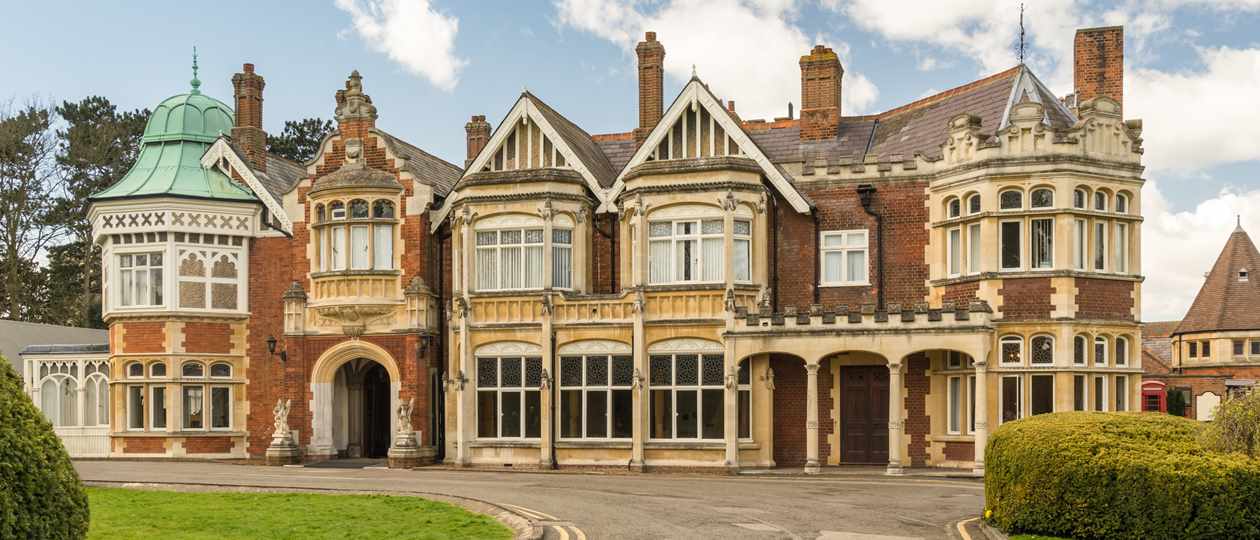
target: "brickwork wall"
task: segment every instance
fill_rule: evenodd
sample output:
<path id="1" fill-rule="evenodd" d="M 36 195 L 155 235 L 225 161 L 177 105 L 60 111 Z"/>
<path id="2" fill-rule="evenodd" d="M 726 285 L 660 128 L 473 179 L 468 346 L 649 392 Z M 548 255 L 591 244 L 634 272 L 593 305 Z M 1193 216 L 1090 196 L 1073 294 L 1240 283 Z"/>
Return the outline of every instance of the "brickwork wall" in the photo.
<path id="1" fill-rule="evenodd" d="M 879 183 L 873 198 L 872 209 L 883 217 L 885 302 L 911 304 L 923 302 L 927 292 L 925 285 L 928 270 L 923 254 L 927 241 L 925 195 L 926 181 Z M 854 184 L 811 185 L 801 183 L 798 188 L 817 205 L 819 232 L 856 229 L 867 229 L 869 236 L 869 258 L 868 269 L 869 287 L 821 287 L 818 300 L 826 305 L 876 303 L 877 296 L 879 244 L 875 219 L 864 212 Z M 808 307 L 814 301 L 813 285 L 818 266 L 818 238 L 814 231 L 813 217 L 796 213 L 783 199 L 778 199 L 775 228 L 778 232 L 778 282 L 780 306 Z"/>
<path id="2" fill-rule="evenodd" d="M 929 358 L 921 353 L 906 358 L 903 377 L 905 392 L 904 398 L 906 413 L 905 432 L 911 466 L 923 466 L 927 464 L 928 443 L 927 437 L 930 431 L 930 419 L 926 410 L 926 397 L 930 390 L 930 378 L 927 374 L 930 364 Z M 890 410 L 890 415 L 896 414 Z"/>
<path id="3" fill-rule="evenodd" d="M 950 441 L 944 442 L 944 455 L 946 460 L 953 461 L 974 461 L 975 457 L 975 446 L 973 442 Z"/>
<path id="4" fill-rule="evenodd" d="M 969 303 L 978 299 L 979 280 L 971 282 L 946 286 L 942 301 L 945 302 L 952 302 L 958 305 L 964 305 Z"/>
<path id="5" fill-rule="evenodd" d="M 159 454 L 165 452 L 165 443 L 166 439 L 162 437 L 129 437 L 124 440 L 123 454 L 128 454 L 133 453 L 140 454 Z"/>
<path id="6" fill-rule="evenodd" d="M 231 452 L 233 445 L 233 438 L 225 436 L 217 436 L 215 437 L 191 437 L 184 439 L 183 444 L 184 449 L 187 454 L 219 454 Z"/>
<path id="7" fill-rule="evenodd" d="M 185 352 L 192 353 L 227 354 L 232 352 L 232 345 L 233 325 L 229 323 L 205 322 L 185 322 L 183 334 L 184 339 L 183 344 Z"/>
<path id="8" fill-rule="evenodd" d="M 604 214 L 596 216 L 592 225 L 600 231 L 611 232 L 612 237 L 606 237 L 598 231 L 592 232 L 591 251 L 591 291 L 595 293 L 611 293 L 619 291 L 619 287 L 614 281 L 614 272 L 616 267 L 614 263 L 612 250 L 619 249 L 616 245 L 616 239 L 618 232 L 617 216 L 613 214 Z"/>
<path id="9" fill-rule="evenodd" d="M 1040 320 L 1048 320 L 1054 308 L 1052 301 L 1052 296 L 1055 291 L 1050 277 L 1043 278 L 1031 278 L 1007 279 L 1002 282 L 1002 288 L 998 291 L 1002 298 L 1002 305 L 1000 311 L 1000 318 L 1005 321 Z"/>
<path id="10" fill-rule="evenodd" d="M 1179 389 L 1189 389 L 1191 394 L 1186 407 L 1186 416 L 1190 418 L 1196 418 L 1197 412 L 1195 406 L 1196 397 L 1207 392 L 1211 392 L 1224 399 L 1226 395 L 1227 388 L 1225 384 L 1225 379 L 1260 379 L 1260 366 L 1240 366 L 1234 367 L 1223 366 L 1219 367 L 1184 368 L 1182 374 L 1176 375 L 1153 375 L 1148 373 L 1141 377 L 1143 381 L 1155 380 L 1165 383 L 1168 390 Z"/>
<path id="11" fill-rule="evenodd" d="M 118 328 L 121 333 L 121 342 L 122 348 L 121 353 L 160 353 L 165 352 L 165 323 L 158 321 L 115 322 L 112 326 Z"/>
<path id="12" fill-rule="evenodd" d="M 245 427 L 249 433 L 247 452 L 253 455 L 261 455 L 269 444 L 273 426 L 272 409 L 279 398 L 298 398 L 292 391 L 282 393 L 277 383 L 281 377 L 281 370 L 286 366 L 268 352 L 266 342 L 268 337 L 273 336 L 282 341 L 280 348 L 288 347 L 288 341 L 284 337 L 282 295 L 296 275 L 291 256 L 296 250 L 299 234 L 292 240 L 281 237 L 258 238 L 252 241 L 250 247 L 249 302 L 252 314 L 247 323 L 246 354 L 248 363 L 245 375 L 249 382 L 245 385 L 246 398 L 251 406 Z M 305 227 L 299 229 L 304 238 Z"/>
<path id="13" fill-rule="evenodd" d="M 1077 291 L 1076 299 L 1078 319 L 1104 319 L 1130 321 L 1134 320 L 1133 313 L 1135 284 L 1129 281 L 1089 278 L 1077 278 L 1075 282 Z"/>
<path id="14" fill-rule="evenodd" d="M 1078 30 L 1075 36 L 1074 49 L 1074 80 L 1078 103 L 1100 96 L 1106 96 L 1123 104 L 1123 65 L 1124 61 L 1123 38 L 1123 27 L 1113 27 Z"/>
<path id="15" fill-rule="evenodd" d="M 774 426 L 774 459 L 778 467 L 792 467 L 803 466 L 806 461 L 806 436 L 807 372 L 801 359 L 789 356 L 772 356 L 771 365 L 775 375 L 775 387 L 773 408 Z M 819 463 L 826 464 L 830 456 L 831 446 L 829 442 L 834 436 L 837 419 L 833 417 L 834 403 L 832 396 L 833 381 L 828 361 L 823 361 L 818 372 Z"/>

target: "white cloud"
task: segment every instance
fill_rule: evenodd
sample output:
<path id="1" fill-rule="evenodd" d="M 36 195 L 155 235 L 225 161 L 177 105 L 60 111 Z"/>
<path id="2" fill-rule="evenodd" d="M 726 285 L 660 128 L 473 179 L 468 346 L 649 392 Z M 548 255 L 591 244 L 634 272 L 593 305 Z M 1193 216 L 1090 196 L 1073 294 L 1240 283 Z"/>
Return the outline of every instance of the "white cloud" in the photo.
<path id="1" fill-rule="evenodd" d="M 1201 202 L 1191 210 L 1177 212 L 1172 211 L 1155 181 L 1149 181 L 1143 190 L 1142 269 L 1147 279 L 1142 286 L 1143 319 L 1148 321 L 1181 319 L 1204 282 L 1204 274 L 1210 270 L 1236 224 L 1236 216 L 1241 215 L 1243 227 L 1251 234 L 1260 233 L 1260 217 L 1253 210 L 1260 207 L 1260 190 L 1244 192 L 1225 190 Z"/>
<path id="2" fill-rule="evenodd" d="M 1189 171 L 1229 162 L 1260 160 L 1260 109 L 1254 105 L 1260 83 L 1260 49 L 1215 48 L 1198 50 L 1203 66 L 1199 71 L 1169 72 L 1138 68 L 1126 74 L 1126 116 L 1143 119 L 1145 144 L 1144 164 L 1154 170 L 1172 169 Z"/>
<path id="3" fill-rule="evenodd" d="M 633 56 L 633 48 L 647 30 L 656 31 L 666 50 L 665 71 L 674 80 L 688 80 L 694 65 L 699 75 L 720 98 L 735 100 L 743 118 L 770 118 L 785 115 L 788 101 L 800 105 L 800 76 L 798 58 L 812 49 L 813 41 L 796 23 L 797 3 L 790 0 L 672 0 L 662 3 L 607 0 L 556 0 L 559 23 L 611 41 Z M 827 43 L 839 52 L 846 67 L 842 92 L 842 110 L 847 114 L 862 114 L 878 97 L 878 88 L 859 72 L 852 70 L 847 43 Z M 732 31 L 743 28 L 749 32 Z"/>
<path id="4" fill-rule="evenodd" d="M 458 83 L 460 70 L 468 63 L 455 55 L 454 41 L 458 31 L 458 19 L 440 12 L 431 6 L 429 0 L 335 0 L 335 5 L 350 15 L 354 31 L 369 48 L 385 54 L 411 73 L 422 76 L 435 86 L 445 91 L 452 91 Z"/>

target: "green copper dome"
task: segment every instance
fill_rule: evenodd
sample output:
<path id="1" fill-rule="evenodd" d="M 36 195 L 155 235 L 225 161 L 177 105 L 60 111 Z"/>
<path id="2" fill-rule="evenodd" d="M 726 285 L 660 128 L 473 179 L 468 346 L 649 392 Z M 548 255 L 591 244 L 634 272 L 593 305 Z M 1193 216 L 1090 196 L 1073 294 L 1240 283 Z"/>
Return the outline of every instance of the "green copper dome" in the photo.
<path id="1" fill-rule="evenodd" d="M 93 200 L 154 196 L 171 196 L 246 201 L 257 201 L 256 197 L 248 190 L 225 175 L 216 168 L 204 168 L 200 161 L 205 153 L 221 134 L 229 134 L 234 124 L 233 110 L 222 102 L 202 94 L 199 90 L 200 82 L 196 77 L 196 64 L 194 55 L 194 75 L 189 92 L 168 98 L 157 105 L 150 117 L 142 138 L 139 156 L 127 174 L 115 184 L 91 196 Z"/>

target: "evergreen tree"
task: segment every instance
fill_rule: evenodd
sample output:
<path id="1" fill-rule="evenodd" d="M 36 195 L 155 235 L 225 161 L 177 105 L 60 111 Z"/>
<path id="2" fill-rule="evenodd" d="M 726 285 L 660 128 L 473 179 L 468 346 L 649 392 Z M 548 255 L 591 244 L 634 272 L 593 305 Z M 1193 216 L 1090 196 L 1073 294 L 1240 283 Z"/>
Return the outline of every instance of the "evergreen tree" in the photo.
<path id="1" fill-rule="evenodd" d="M 100 249 L 92 240 L 87 213 L 90 195 L 108 187 L 123 177 L 134 162 L 138 153 L 140 140 L 149 114 L 149 110 L 119 111 L 106 97 L 92 96 L 77 102 L 64 102 L 56 111 L 66 123 L 58 132 L 58 152 L 56 158 L 64 179 L 63 195 L 57 199 L 55 218 L 65 229 L 71 238 L 69 244 L 49 250 L 50 267 L 43 269 L 56 288 L 49 291 L 49 305 L 46 310 L 51 323 L 103 328 L 99 309 L 101 289 L 100 264 Z"/>
<path id="2" fill-rule="evenodd" d="M 272 154 L 302 163 L 314 156 L 324 138 L 335 130 L 332 122 L 318 118 L 308 118 L 300 121 L 287 121 L 282 132 L 278 136 L 268 135 L 266 139 L 267 151 Z"/>

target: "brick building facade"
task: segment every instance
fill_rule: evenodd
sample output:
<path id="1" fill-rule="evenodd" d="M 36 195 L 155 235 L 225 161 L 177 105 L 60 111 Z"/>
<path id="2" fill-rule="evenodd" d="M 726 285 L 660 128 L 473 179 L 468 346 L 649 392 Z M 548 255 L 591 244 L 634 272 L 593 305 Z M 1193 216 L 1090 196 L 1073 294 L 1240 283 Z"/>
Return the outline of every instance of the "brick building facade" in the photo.
<path id="1" fill-rule="evenodd" d="M 990 425 L 1055 409 L 1128 410 L 1136 408 L 1141 360 L 1130 345 L 1139 343 L 1141 123 L 1121 119 L 1123 42 L 1120 28 L 1084 29 L 1077 38 L 1078 103 L 1057 98 L 1023 65 L 881 113 L 846 117 L 841 107 L 844 71 L 838 53 L 820 44 L 796 60 L 801 68 L 801 118 L 743 120 L 694 75 L 666 107 L 663 76 L 665 45 L 650 31 L 639 45 L 638 125 L 623 132 L 592 135 L 529 92 L 522 93 L 496 127 L 477 114 L 465 126 L 467 157 L 461 169 L 375 128 L 377 111 L 355 72 L 335 97 L 338 128 L 306 164 L 267 155 L 261 125 L 264 82 L 250 64 L 234 77 L 236 111 L 193 90 L 154 114 L 203 115 L 179 129 L 151 121 L 145 152 L 180 144 L 190 157 L 179 176 L 157 183 L 141 173 L 96 196 L 91 214 L 105 257 L 114 397 L 112 435 L 115 450 L 146 455 L 307 459 L 406 454 L 412 464 L 433 458 L 460 465 L 532 467 L 731 468 L 880 463 L 894 473 L 911 466 L 983 467 L 983 447 Z M 210 413 L 199 432 L 190 409 Z M 162 422 L 153 422 L 155 401 L 163 403 Z"/>

